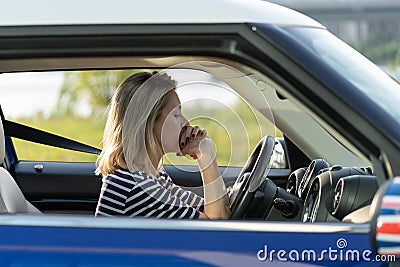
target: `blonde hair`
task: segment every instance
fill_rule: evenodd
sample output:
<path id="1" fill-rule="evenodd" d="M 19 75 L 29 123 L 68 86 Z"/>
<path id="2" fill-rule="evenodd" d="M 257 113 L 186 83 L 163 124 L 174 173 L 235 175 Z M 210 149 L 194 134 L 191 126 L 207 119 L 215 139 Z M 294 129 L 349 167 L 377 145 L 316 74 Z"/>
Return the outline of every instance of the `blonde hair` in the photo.
<path id="1" fill-rule="evenodd" d="M 116 90 L 111 100 L 109 107 L 109 113 L 104 132 L 103 141 L 103 149 L 97 161 L 98 165 L 95 173 L 106 176 L 120 168 L 127 168 L 131 171 L 142 171 L 155 176 L 159 170 L 160 164 L 155 168 L 152 162 L 156 160 L 156 156 L 162 151 L 161 145 L 157 140 L 154 130 L 154 123 L 159 119 L 168 99 L 168 93 L 176 88 L 176 81 L 172 80 L 167 74 L 163 74 L 146 72 L 141 72 L 132 75 L 123 81 Z"/>

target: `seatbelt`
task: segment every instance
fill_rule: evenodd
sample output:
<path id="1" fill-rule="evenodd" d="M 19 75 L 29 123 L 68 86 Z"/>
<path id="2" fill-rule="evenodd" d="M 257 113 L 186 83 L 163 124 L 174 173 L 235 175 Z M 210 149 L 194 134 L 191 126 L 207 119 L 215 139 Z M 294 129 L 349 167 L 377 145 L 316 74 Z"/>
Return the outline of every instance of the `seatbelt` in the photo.
<path id="1" fill-rule="evenodd" d="M 75 141 L 69 139 L 58 135 L 53 134 L 37 129 L 31 127 L 7 120 L 3 120 L 3 126 L 5 135 L 16 138 L 46 145 L 61 148 L 82 152 L 93 154 L 100 154 L 101 150 L 91 146 Z"/>

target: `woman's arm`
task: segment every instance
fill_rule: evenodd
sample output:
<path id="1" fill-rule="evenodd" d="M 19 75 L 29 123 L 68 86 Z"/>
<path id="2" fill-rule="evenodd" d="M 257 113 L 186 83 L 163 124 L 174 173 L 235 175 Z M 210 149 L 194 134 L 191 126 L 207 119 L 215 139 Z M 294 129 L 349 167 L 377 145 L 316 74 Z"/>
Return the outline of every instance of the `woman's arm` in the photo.
<path id="1" fill-rule="evenodd" d="M 188 154 L 197 160 L 203 180 L 204 196 L 204 213 L 200 213 L 200 218 L 207 219 L 228 219 L 230 215 L 229 201 L 224 182 L 218 168 L 216 160 L 216 155 L 212 140 L 208 138 L 205 130 L 201 130 L 198 126 L 193 127 L 191 126 L 186 127 L 180 137 L 182 155 Z"/>
<path id="2" fill-rule="evenodd" d="M 218 219 L 229 219 L 230 215 L 229 199 L 228 198 L 226 188 L 218 167 L 215 157 L 215 151 L 212 142 L 209 138 L 201 140 L 200 146 L 201 154 L 197 155 L 198 159 L 198 163 L 201 173 L 203 181 L 204 193 L 204 214 L 200 214 L 199 218 Z"/>

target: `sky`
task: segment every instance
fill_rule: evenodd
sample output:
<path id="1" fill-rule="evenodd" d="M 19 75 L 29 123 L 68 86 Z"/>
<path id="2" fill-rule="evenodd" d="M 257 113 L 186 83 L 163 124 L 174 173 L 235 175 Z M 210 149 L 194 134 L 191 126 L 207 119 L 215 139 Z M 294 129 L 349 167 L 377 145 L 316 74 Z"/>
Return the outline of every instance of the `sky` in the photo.
<path id="1" fill-rule="evenodd" d="M 0 74 L 0 93 L 2 97 L 0 102 L 4 115 L 8 118 L 15 118 L 23 116 L 28 116 L 33 113 L 42 112 L 45 114 L 49 114 L 55 106 L 64 78 L 63 72 L 50 72 L 46 73 L 8 73 Z"/>

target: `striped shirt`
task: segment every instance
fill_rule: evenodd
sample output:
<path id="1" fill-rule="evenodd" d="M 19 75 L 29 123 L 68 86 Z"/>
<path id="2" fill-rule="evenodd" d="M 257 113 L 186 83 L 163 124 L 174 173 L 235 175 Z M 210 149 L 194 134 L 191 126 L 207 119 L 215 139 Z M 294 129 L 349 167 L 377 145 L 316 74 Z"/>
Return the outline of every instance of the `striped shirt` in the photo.
<path id="1" fill-rule="evenodd" d="M 132 172 L 120 169 L 103 178 L 103 183 L 99 199 L 96 210 L 95 216 L 101 215 L 106 216 L 152 217 L 161 218 L 186 219 L 197 219 L 204 208 L 204 199 L 192 192 L 183 189 L 172 182 L 172 180 L 166 172 L 161 171 L 157 177 L 150 176 L 143 172 L 137 171 Z"/>

